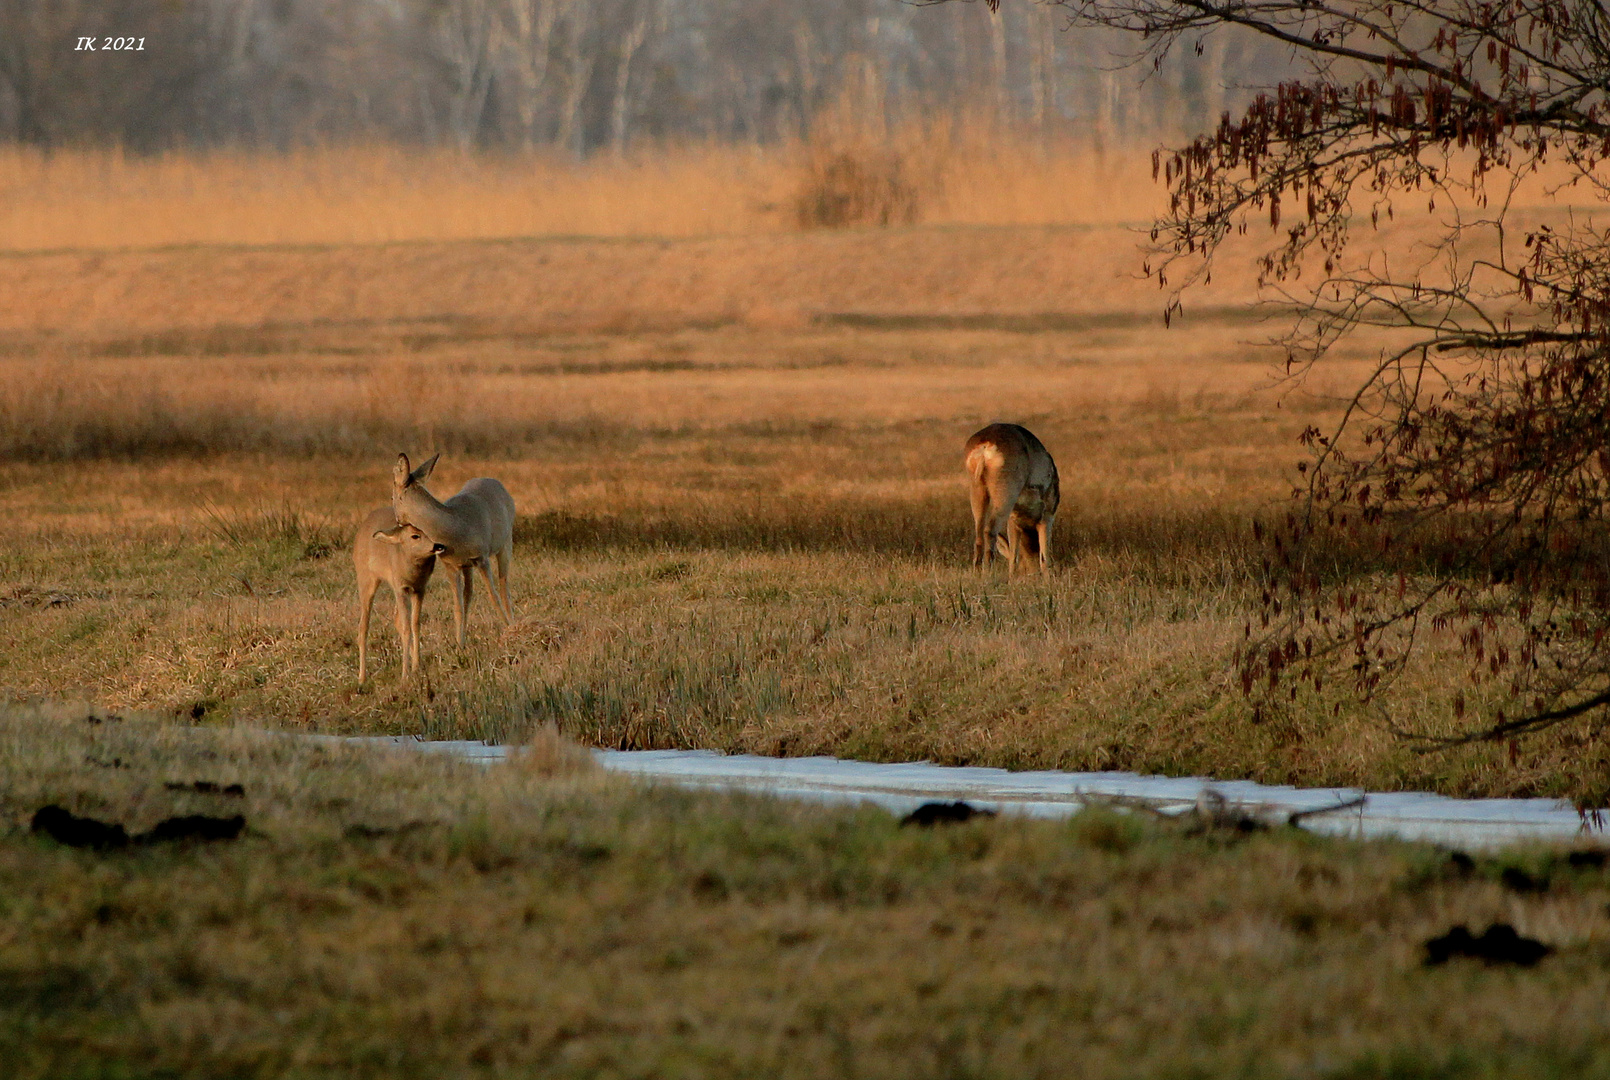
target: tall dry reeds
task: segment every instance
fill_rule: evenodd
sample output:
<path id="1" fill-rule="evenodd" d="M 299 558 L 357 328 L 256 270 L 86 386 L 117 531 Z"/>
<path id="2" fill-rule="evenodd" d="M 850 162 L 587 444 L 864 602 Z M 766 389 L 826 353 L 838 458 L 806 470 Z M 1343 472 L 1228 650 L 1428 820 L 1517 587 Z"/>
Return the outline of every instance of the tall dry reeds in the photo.
<path id="1" fill-rule="evenodd" d="M 219 151 L 140 156 L 99 149 L 43 153 L 19 148 L 0 149 L 0 251 L 142 248 L 194 244 L 337 244 L 569 235 L 677 237 L 785 232 L 800 227 L 922 223 L 938 225 L 1099 224 L 1148 221 L 1160 196 L 1149 175 L 1149 147 L 1104 150 L 1075 140 L 1045 141 L 980 122 L 954 120 L 874 129 L 856 122 L 823 123 L 809 139 L 766 146 L 714 145 L 660 148 L 629 157 L 577 162 L 540 156 L 479 156 L 386 146 L 326 147 L 274 154 Z"/>

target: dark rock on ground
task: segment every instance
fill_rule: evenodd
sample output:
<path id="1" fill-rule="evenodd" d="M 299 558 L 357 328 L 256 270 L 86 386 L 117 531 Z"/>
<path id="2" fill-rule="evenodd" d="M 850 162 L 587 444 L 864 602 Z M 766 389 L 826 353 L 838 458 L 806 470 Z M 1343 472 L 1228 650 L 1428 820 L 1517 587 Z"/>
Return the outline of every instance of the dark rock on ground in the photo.
<path id="1" fill-rule="evenodd" d="M 227 818 L 204 815 L 187 815 L 169 818 L 160 822 L 149 832 L 138 837 L 136 841 L 147 844 L 191 839 L 208 841 L 237 839 L 244 829 L 246 821 L 243 815 L 237 815 Z"/>
<path id="2" fill-rule="evenodd" d="M 1508 867 L 1503 870 L 1499 878 L 1505 888 L 1520 894 L 1539 893 L 1548 891 L 1549 883 L 1547 877 L 1535 877 L 1518 868 Z"/>
<path id="3" fill-rule="evenodd" d="M 39 808 L 32 820 L 32 831 L 45 834 L 63 845 L 104 851 L 124 848 L 132 844 L 151 844 L 189 840 L 213 841 L 237 839 L 245 829 L 246 819 L 241 814 L 226 818 L 207 815 L 191 815 L 171 817 L 160 822 L 148 832 L 131 837 L 122 825 L 78 816 L 55 804 Z"/>
<path id="4" fill-rule="evenodd" d="M 245 793 L 242 784 L 236 783 L 221 785 L 214 782 L 201 780 L 188 782 L 167 781 L 164 785 L 167 789 L 177 791 L 188 791 L 200 794 L 213 794 L 234 797 L 244 797 Z"/>
<path id="5" fill-rule="evenodd" d="M 67 846 L 106 850 L 121 848 L 129 844 L 130 838 L 121 825 L 111 824 L 87 817 L 80 817 L 55 804 L 50 804 L 39 809 L 32 819 L 31 828 L 34 833 L 42 833 Z"/>
<path id="6" fill-rule="evenodd" d="M 900 825 L 908 826 L 930 827 L 937 824 L 962 823 L 970 820 L 975 817 L 992 817 L 997 814 L 993 809 L 977 808 L 963 801 L 954 802 L 931 802 L 923 804 L 902 819 Z"/>
<path id="7" fill-rule="evenodd" d="M 1523 937 L 1509 923 L 1493 923 L 1481 936 L 1473 936 L 1464 924 L 1455 925 L 1445 935 L 1427 940 L 1424 945 L 1426 952 L 1425 963 L 1429 966 L 1439 965 L 1454 957 L 1470 957 L 1491 964 L 1511 964 L 1530 967 L 1552 952 L 1552 948 L 1535 939 Z"/>

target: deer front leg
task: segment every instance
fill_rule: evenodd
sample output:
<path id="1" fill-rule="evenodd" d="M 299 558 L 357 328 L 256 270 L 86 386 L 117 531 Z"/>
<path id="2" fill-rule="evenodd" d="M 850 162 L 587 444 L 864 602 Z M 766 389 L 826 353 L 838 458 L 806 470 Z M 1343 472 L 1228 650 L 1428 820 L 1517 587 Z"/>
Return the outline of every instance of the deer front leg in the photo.
<path id="1" fill-rule="evenodd" d="M 989 557 L 988 562 L 992 565 L 996 558 L 1006 559 L 1010 569 L 1011 545 L 1011 515 L 1010 504 L 1006 504 L 1007 508 L 1003 511 L 992 510 L 988 538 Z"/>
<path id="2" fill-rule="evenodd" d="M 420 623 L 423 600 L 423 594 L 415 591 L 411 596 L 410 623 L 410 639 L 413 669 L 416 674 L 420 671 Z"/>
<path id="3" fill-rule="evenodd" d="M 471 571 L 469 567 L 454 567 L 451 574 L 455 602 L 454 611 L 455 632 L 458 645 L 462 648 L 466 643 L 465 628 L 468 606 L 471 598 L 472 584 Z"/>
<path id="4" fill-rule="evenodd" d="M 360 685 L 366 680 L 366 649 L 373 597 L 378 586 L 378 579 L 364 579 L 359 582 L 359 624 L 358 633 L 359 655 L 359 681 Z"/>
<path id="5" fill-rule="evenodd" d="M 405 681 L 410 673 L 411 657 L 409 634 L 410 625 L 408 612 L 409 600 L 409 591 L 399 588 L 394 595 L 395 604 L 394 619 L 399 638 L 401 658 L 401 679 Z"/>

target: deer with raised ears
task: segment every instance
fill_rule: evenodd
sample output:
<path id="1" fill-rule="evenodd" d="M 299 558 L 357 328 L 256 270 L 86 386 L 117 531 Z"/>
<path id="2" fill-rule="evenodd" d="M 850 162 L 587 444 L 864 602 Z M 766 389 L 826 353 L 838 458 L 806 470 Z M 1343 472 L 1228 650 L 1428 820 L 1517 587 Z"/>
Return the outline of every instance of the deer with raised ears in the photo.
<path id="1" fill-rule="evenodd" d="M 420 666 L 419 639 L 420 614 L 427 585 L 442 547 L 413 527 L 399 524 L 391 507 L 381 507 L 371 512 L 364 520 L 355 537 L 353 548 L 359 595 L 359 684 L 365 682 L 367 671 L 367 643 L 373 598 L 381 582 L 388 584 L 393 593 L 396 624 L 402 647 L 402 675 L 404 679 Z"/>
<path id="2" fill-rule="evenodd" d="M 1021 554 L 1037 555 L 1042 572 L 1050 568 L 1050 535 L 1060 500 L 1059 479 L 1054 460 L 1039 439 L 1026 429 L 1016 424 L 994 423 L 977 432 L 967 441 L 965 451 L 974 524 L 973 564 L 976 569 L 992 563 L 998 549 L 1008 557 L 1008 576 L 1016 572 Z"/>
<path id="3" fill-rule="evenodd" d="M 455 597 L 455 628 L 459 646 L 466 644 L 465 625 L 473 591 L 472 574 L 478 569 L 485 581 L 495 607 L 506 622 L 512 622 L 512 605 L 509 598 L 508 576 L 512 560 L 515 503 L 505 488 L 496 478 L 478 478 L 468 481 L 459 492 L 444 502 L 438 500 L 423 486 L 439 458 L 439 453 L 413 470 L 406 454 L 399 454 L 394 470 L 393 506 L 398 522 L 414 526 L 439 545 L 438 557 L 451 573 Z M 491 577 L 491 562 L 497 560 L 498 586 Z"/>

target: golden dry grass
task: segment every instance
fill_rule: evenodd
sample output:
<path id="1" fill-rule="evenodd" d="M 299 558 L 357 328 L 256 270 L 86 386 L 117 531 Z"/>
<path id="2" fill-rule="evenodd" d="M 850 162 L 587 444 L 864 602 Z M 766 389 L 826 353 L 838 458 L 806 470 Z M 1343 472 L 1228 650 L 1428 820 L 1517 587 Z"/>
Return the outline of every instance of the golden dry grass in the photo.
<path id="1" fill-rule="evenodd" d="M 1275 387 L 1249 269 L 1226 264 L 1170 330 L 1159 325 L 1160 293 L 1137 274 L 1139 236 L 1129 229 L 1044 224 L 1013 227 L 935 226 L 662 238 L 565 238 L 17 252 L 0 257 L 0 491 L 0 686 L 11 698 L 82 696 L 105 704 L 308 728 L 518 737 L 543 724 L 606 746 L 688 746 L 1073 768 L 1118 768 L 1493 794 L 1601 791 L 1610 762 L 1600 732 L 1560 731 L 1521 747 L 1418 756 L 1336 689 L 1256 721 L 1227 676 L 1229 654 L 1256 600 L 1249 518 L 1281 508 L 1303 426 L 1327 422 L 1372 350 L 1361 340 L 1297 391 Z M 427 681 L 399 688 L 382 635 L 378 682 L 360 691 L 353 681 L 349 530 L 384 499 L 396 450 L 446 452 L 436 485 L 443 494 L 477 473 L 502 477 L 520 505 L 514 585 L 520 620 L 504 631 L 481 602 L 463 653 L 444 635 L 445 583 L 426 604 Z M 1029 423 L 1060 460 L 1066 504 L 1055 545 L 1063 569 L 1048 582 L 978 579 L 965 570 L 968 520 L 957 450 L 970 432 L 998 417 Z M 1447 724 L 1458 672 L 1436 645 L 1389 705 L 1427 728 Z M 148 163 L 128 162 L 73 198 L 85 221 Z M 182 163 L 201 189 L 233 190 L 229 167 Z M 1423 235 L 1407 224 L 1383 231 L 1383 242 L 1408 247 Z M 377 187 L 365 197 L 378 215 L 401 210 Z M 295 172 L 295 161 L 262 168 L 263 184 Z"/>
<path id="2" fill-rule="evenodd" d="M 875 130 L 852 117 L 821 127 L 813 140 L 765 146 L 713 145 L 657 148 L 621 158 L 603 156 L 581 163 L 563 157 L 470 155 L 378 145 L 307 148 L 286 153 L 182 152 L 143 156 L 111 150 L 0 148 L 0 252 L 107 251 L 185 246 L 362 245 L 558 237 L 665 238 L 764 236 L 796 231 L 801 198 L 808 197 L 813 168 L 843 155 L 867 164 L 890 163 L 913 193 L 916 223 L 939 228 L 1146 228 L 1167 205 L 1167 192 L 1150 174 L 1151 145 L 1094 143 L 1068 137 L 1027 135 L 964 119 Z M 1565 186 L 1570 174 L 1556 166 L 1525 177 L 1509 197 L 1514 208 L 1593 213 L 1586 188 Z M 1493 199 L 1503 198 L 1503 185 L 1494 180 Z M 1456 159 L 1449 175 L 1465 172 Z"/>
<path id="3" fill-rule="evenodd" d="M 1609 989 L 1605 870 L 1537 850 L 1461 865 L 1430 846 L 1329 841 L 1293 832 L 1204 834 L 1091 809 L 1068 823 L 1004 818 L 933 830 L 900 828 L 888 813 L 630 787 L 588 771 L 474 767 L 408 753 L 348 750 L 244 730 L 212 730 L 60 710 L 0 712 L 0 1056 L 15 1080 L 87 1076 L 430 1077 L 504 1076 L 1051 1077 L 1589 1078 L 1610 1075 L 1602 1000 Z M 74 851 L 27 832 L 31 814 L 46 802 L 141 830 L 168 814 L 245 814 L 247 834 L 235 843 L 155 845 L 114 852 Z M 1427 969 L 1422 943 L 1458 922 L 1480 929 L 1501 920 L 1557 950 L 1534 969 L 1487 968 L 1466 959 Z M 243 786 L 239 798 L 187 790 L 196 780 Z M 1516 870 L 1542 890 L 1505 887 Z"/>
<path id="4" fill-rule="evenodd" d="M 671 237 L 765 234 L 794 231 L 804 162 L 825 153 L 896 154 L 917 193 L 919 220 L 932 226 L 1145 224 L 1162 203 L 1162 191 L 1151 183 L 1146 150 L 1011 137 L 965 125 L 957 129 L 914 128 L 879 137 L 876 151 L 864 132 L 838 130 L 811 143 L 756 147 L 718 145 L 658 150 L 622 159 L 602 157 L 585 165 L 554 157 L 488 157 L 377 146 L 309 149 L 281 155 L 223 151 L 138 157 L 116 151 L 70 150 L 46 154 L 23 148 L 0 149 L 0 251 L 92 250 L 182 245 L 361 244 L 548 236 Z"/>

